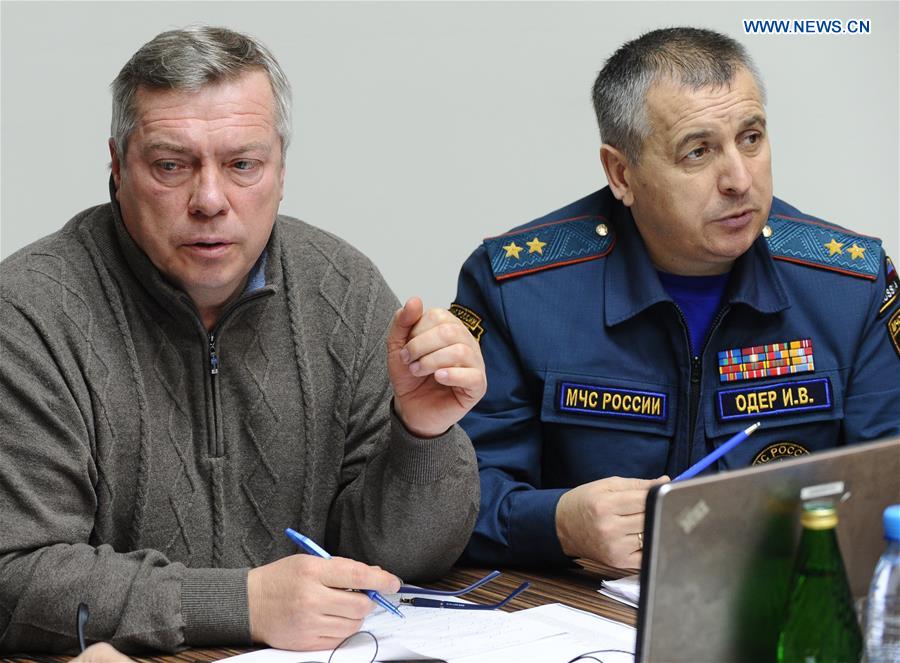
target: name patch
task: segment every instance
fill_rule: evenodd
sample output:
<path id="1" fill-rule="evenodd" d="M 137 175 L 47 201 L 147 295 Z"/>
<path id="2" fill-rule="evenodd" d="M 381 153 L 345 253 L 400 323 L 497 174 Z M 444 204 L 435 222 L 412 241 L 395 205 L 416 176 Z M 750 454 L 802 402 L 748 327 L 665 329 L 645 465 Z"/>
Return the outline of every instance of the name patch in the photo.
<path id="1" fill-rule="evenodd" d="M 721 420 L 730 420 L 761 417 L 802 411 L 829 410 L 833 408 L 830 382 L 827 377 L 800 381 L 786 382 L 749 388 L 719 391 L 717 395 L 718 406 L 717 413 Z"/>
<path id="2" fill-rule="evenodd" d="M 662 422 L 667 420 L 667 397 L 665 393 L 615 388 L 566 382 L 560 383 L 558 407 L 561 411 L 599 416 L 608 416 L 634 418 Z"/>

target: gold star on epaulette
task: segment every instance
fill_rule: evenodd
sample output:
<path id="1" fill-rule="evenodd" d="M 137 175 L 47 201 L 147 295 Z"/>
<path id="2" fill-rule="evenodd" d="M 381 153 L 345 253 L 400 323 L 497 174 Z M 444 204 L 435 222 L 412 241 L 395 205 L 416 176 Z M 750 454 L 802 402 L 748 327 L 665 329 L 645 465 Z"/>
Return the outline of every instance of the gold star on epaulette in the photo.
<path id="1" fill-rule="evenodd" d="M 506 257 L 514 257 L 515 259 L 519 259 L 519 254 L 524 248 L 516 245 L 514 241 L 509 244 L 502 247 L 506 252 Z"/>
<path id="2" fill-rule="evenodd" d="M 864 247 L 859 247 L 855 242 L 848 250 L 851 256 L 851 260 L 855 260 L 863 257 L 865 249 Z"/>
<path id="3" fill-rule="evenodd" d="M 546 244 L 546 242 L 542 242 L 536 237 L 531 241 L 525 243 L 529 248 L 529 254 L 536 252 L 542 255 L 542 249 Z"/>
<path id="4" fill-rule="evenodd" d="M 824 244 L 825 248 L 829 249 L 829 256 L 837 254 L 842 254 L 843 243 L 837 242 L 833 237 L 830 242 L 826 244 Z"/>

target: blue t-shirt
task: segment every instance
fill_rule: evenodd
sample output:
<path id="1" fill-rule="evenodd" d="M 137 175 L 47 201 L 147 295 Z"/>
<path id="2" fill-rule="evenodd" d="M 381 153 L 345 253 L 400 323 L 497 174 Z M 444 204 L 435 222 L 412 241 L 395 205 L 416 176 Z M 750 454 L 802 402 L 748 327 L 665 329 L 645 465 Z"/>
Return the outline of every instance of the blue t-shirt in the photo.
<path id="1" fill-rule="evenodd" d="M 682 312 L 686 320 L 690 338 L 692 356 L 698 355 L 715 316 L 719 309 L 731 273 L 708 276 L 683 276 L 657 271 L 662 285 Z"/>

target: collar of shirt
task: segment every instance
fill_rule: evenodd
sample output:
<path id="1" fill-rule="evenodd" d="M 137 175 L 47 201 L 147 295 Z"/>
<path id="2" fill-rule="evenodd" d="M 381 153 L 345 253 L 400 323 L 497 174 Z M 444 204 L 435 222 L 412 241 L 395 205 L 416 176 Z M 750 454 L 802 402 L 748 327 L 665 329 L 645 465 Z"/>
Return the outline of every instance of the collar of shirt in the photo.
<path id="1" fill-rule="evenodd" d="M 616 246 L 607 258 L 605 285 L 605 318 L 607 326 L 614 326 L 631 318 L 657 303 L 673 301 L 660 282 L 656 269 L 651 261 L 628 208 L 617 203 L 612 219 L 617 235 Z M 725 299 L 730 304 L 744 304 L 766 314 L 776 313 L 790 307 L 790 302 L 764 239 L 760 236 L 748 250 L 735 262 Z"/>

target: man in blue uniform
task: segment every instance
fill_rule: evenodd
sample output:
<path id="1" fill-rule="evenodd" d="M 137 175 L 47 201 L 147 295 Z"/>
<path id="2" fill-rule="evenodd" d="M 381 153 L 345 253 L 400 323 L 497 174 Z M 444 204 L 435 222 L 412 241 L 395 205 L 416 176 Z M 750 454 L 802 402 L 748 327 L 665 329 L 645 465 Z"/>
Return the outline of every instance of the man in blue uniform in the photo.
<path id="1" fill-rule="evenodd" d="M 466 556 L 483 565 L 538 565 L 584 557 L 625 569 L 640 568 L 644 502 L 649 488 L 676 475 L 753 422 L 763 422 L 759 431 L 717 463 L 716 469 L 737 468 L 900 433 L 900 314 L 897 275 L 877 240 L 811 217 L 772 196 L 770 149 L 761 81 L 744 49 L 728 37 L 704 30 L 679 28 L 653 31 L 621 47 L 606 63 L 593 88 L 602 141 L 600 154 L 609 186 L 546 216 L 485 241 L 463 265 L 453 310 L 479 340 L 487 364 L 488 394 L 461 422 L 476 445 L 482 488 L 480 514 Z"/>

